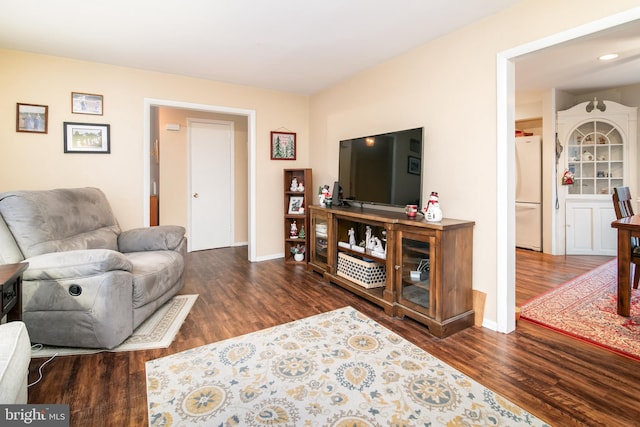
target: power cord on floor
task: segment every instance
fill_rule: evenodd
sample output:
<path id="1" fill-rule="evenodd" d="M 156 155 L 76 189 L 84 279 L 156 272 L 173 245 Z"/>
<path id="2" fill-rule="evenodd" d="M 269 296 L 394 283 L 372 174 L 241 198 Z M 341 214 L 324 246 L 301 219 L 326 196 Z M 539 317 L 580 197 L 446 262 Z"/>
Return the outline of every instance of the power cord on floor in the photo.
<path id="1" fill-rule="evenodd" d="M 42 369 L 58 355 L 58 353 L 53 354 L 49 359 L 42 363 L 38 369 L 39 377 L 36 381 L 27 385 L 27 387 L 30 387 L 38 383 L 42 380 L 43 376 Z M 43 346 L 42 344 L 34 344 L 36 345 L 32 345 L 31 350 L 34 351 L 40 350 L 44 347 Z"/>

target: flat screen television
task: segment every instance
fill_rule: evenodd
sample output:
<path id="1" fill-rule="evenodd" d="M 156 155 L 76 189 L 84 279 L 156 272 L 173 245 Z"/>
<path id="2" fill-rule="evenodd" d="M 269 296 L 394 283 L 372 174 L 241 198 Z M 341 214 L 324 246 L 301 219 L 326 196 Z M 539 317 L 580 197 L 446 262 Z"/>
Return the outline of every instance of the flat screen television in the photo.
<path id="1" fill-rule="evenodd" d="M 341 189 L 341 200 L 363 204 L 382 205 L 398 207 L 403 207 L 408 204 L 415 204 L 421 206 L 421 195 L 423 154 L 423 127 L 339 141 L 339 173 L 338 182 Z"/>

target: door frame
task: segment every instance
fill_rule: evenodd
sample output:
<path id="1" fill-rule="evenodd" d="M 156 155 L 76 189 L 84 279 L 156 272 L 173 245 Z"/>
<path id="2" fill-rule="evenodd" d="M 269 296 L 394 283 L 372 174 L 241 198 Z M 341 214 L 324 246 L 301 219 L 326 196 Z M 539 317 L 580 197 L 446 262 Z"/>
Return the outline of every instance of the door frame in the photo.
<path id="1" fill-rule="evenodd" d="M 229 203 L 229 214 L 231 227 L 229 231 L 230 233 L 229 240 L 232 244 L 235 242 L 234 235 L 235 226 L 233 213 L 233 206 L 235 206 L 235 182 L 233 178 L 234 174 L 234 169 L 235 147 L 234 122 L 226 120 L 203 119 L 197 118 L 187 118 L 187 126 L 188 130 L 187 145 L 188 172 L 187 181 L 187 206 L 188 242 L 187 240 L 188 251 L 193 250 L 191 245 L 193 229 L 192 214 L 193 193 L 192 182 L 193 170 L 191 162 L 192 158 L 192 136 L 191 127 L 193 123 L 220 124 L 230 127 L 232 136 L 231 149 L 231 167 L 229 181 L 231 187 L 230 192 L 231 199 Z"/>
<path id="2" fill-rule="evenodd" d="M 496 325 L 486 325 L 499 332 L 509 333 L 515 330 L 515 186 L 513 182 L 515 175 L 515 68 L 514 61 L 520 56 L 620 25 L 640 19 L 640 7 L 610 16 L 500 52 L 496 55 L 497 65 L 497 106 L 496 197 Z M 555 186 L 552 191 L 554 200 L 557 192 Z"/>
<path id="3" fill-rule="evenodd" d="M 256 114 L 255 110 L 203 104 L 152 98 L 144 98 L 143 161 L 143 226 L 149 226 L 150 211 L 149 200 L 151 193 L 150 189 L 151 133 L 151 107 L 168 107 L 191 110 L 197 110 L 215 113 L 231 114 L 246 117 L 248 122 L 248 206 L 248 258 L 251 263 L 257 261 L 256 244 L 257 217 L 256 208 Z"/>

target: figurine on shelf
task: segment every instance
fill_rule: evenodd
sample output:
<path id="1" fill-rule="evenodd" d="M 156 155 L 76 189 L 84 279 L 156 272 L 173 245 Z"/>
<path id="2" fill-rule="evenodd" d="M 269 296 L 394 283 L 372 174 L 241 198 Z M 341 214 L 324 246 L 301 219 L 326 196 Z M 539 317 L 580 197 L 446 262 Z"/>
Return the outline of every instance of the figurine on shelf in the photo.
<path id="1" fill-rule="evenodd" d="M 427 207 L 424 208 L 425 213 L 425 217 L 428 222 L 440 222 L 443 217 L 442 211 L 439 205 L 438 192 L 432 192 L 429 198 L 428 202 Z"/>
<path id="2" fill-rule="evenodd" d="M 297 244 L 297 245 L 290 247 L 290 251 L 293 256 L 295 261 L 299 262 L 304 261 L 305 253 L 305 246 L 301 244 Z"/>
<path id="3" fill-rule="evenodd" d="M 373 246 L 371 246 L 372 236 L 372 232 L 371 227 L 367 225 L 366 227 L 365 236 L 365 248 L 369 249 Z"/>
<path id="4" fill-rule="evenodd" d="M 319 197 L 319 203 L 321 207 L 324 207 L 331 206 L 331 194 L 329 191 L 329 185 L 324 185 L 324 186 L 320 188 Z"/>
<path id="5" fill-rule="evenodd" d="M 562 185 L 573 185 L 574 183 L 574 175 L 570 170 L 566 169 L 565 170 L 562 179 Z"/>
<path id="6" fill-rule="evenodd" d="M 302 225 L 298 234 L 298 236 L 300 239 L 304 239 L 305 237 L 305 232 L 304 225 Z"/>
<path id="7" fill-rule="evenodd" d="M 304 190 L 304 186 L 303 182 L 299 182 L 297 186 L 297 187 L 296 191 L 301 192 L 305 191 Z"/>
<path id="8" fill-rule="evenodd" d="M 294 177 L 292 180 L 290 188 L 290 191 L 298 191 L 298 183 L 297 178 Z"/>
<path id="9" fill-rule="evenodd" d="M 294 239 L 298 238 L 298 231 L 296 221 L 292 221 L 290 228 L 290 238 Z"/>
<path id="10" fill-rule="evenodd" d="M 353 227 L 351 227 L 348 232 L 349 240 L 349 244 L 352 246 L 356 246 L 355 231 Z"/>
<path id="11" fill-rule="evenodd" d="M 290 252 L 293 254 L 304 254 L 305 252 L 305 248 L 304 244 L 296 244 L 290 248 Z"/>
<path id="12" fill-rule="evenodd" d="M 385 251 L 384 246 L 383 248 L 382 242 L 379 237 L 374 237 L 373 240 L 374 244 L 373 245 L 373 251 L 381 253 L 384 253 Z"/>

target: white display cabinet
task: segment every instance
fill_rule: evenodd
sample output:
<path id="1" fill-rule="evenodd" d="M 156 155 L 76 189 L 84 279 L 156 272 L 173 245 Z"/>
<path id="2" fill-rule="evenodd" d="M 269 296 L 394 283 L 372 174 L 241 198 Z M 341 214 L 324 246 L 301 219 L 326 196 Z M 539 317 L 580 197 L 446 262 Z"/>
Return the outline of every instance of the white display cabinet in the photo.
<path id="1" fill-rule="evenodd" d="M 562 175 L 566 169 L 574 174 L 573 184 L 559 187 L 558 195 L 559 217 L 557 222 L 559 241 L 564 241 L 565 254 L 578 255 L 616 255 L 616 234 L 610 225 L 615 218 L 612 200 L 613 188 L 621 186 L 628 186 L 632 194 L 637 197 L 637 159 L 636 148 L 637 126 L 637 108 L 625 106 L 615 102 L 595 100 L 581 103 L 569 109 L 557 113 L 558 142 L 564 148 L 558 168 L 558 181 L 562 183 Z"/>

